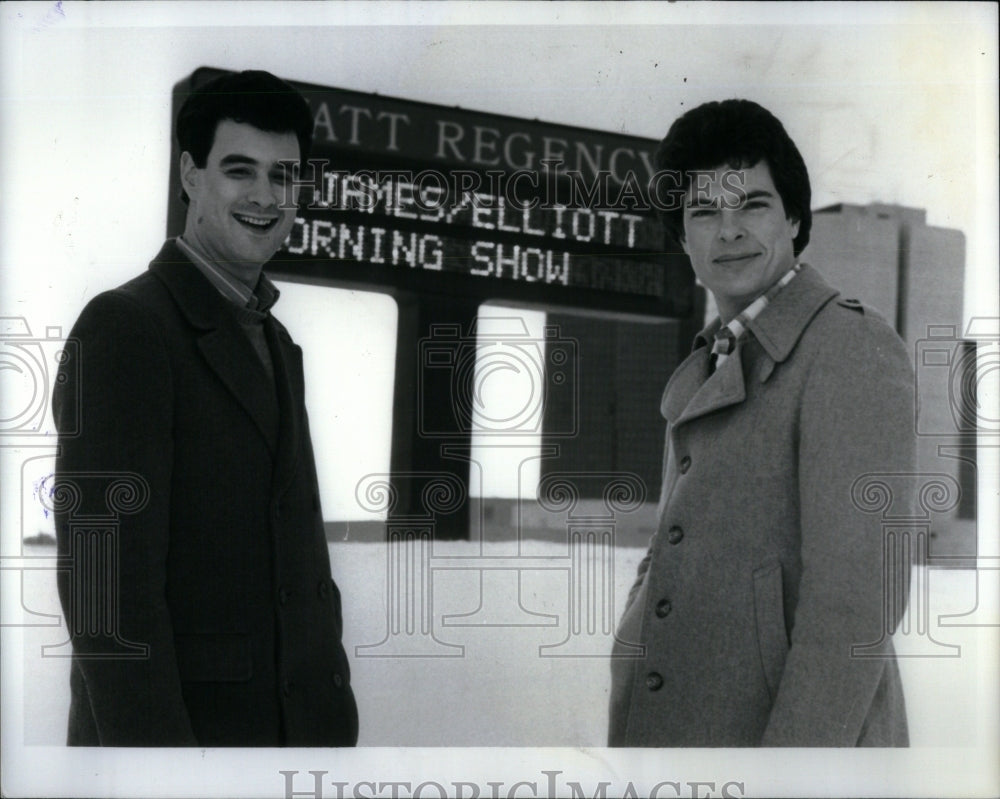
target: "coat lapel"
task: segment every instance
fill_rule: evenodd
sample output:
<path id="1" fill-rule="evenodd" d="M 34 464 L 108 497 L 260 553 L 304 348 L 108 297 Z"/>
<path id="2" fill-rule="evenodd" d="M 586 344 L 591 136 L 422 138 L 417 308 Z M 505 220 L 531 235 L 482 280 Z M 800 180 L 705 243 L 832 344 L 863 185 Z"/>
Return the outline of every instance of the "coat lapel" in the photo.
<path id="1" fill-rule="evenodd" d="M 274 367 L 280 413 L 279 439 L 274 477 L 275 491 L 280 494 L 291 483 L 299 453 L 299 446 L 305 421 L 303 417 L 304 401 L 304 375 L 302 350 L 293 342 L 285 329 L 270 314 L 265 321 L 265 329 Z"/>
<path id="2" fill-rule="evenodd" d="M 709 344 L 720 324 L 716 321 L 696 336 L 694 350 L 675 371 L 668 382 L 661 403 L 661 413 L 674 427 L 720 409 L 743 401 L 746 395 L 742 370 L 740 345 L 715 373 L 709 374 L 710 349 Z"/>
<path id="3" fill-rule="evenodd" d="M 748 324 L 748 328 L 774 364 L 781 363 L 787 359 L 810 322 L 823 306 L 839 293 L 829 285 L 820 274 L 807 264 L 803 264 L 800 273 L 785 288 L 781 290 L 759 316 Z M 762 381 L 767 379 L 773 370 L 773 366 L 761 372 Z"/>
<path id="4" fill-rule="evenodd" d="M 665 419 L 674 424 L 679 420 L 684 410 L 708 377 L 708 366 L 709 350 L 705 345 L 696 346 L 696 349 L 677 367 L 669 379 L 661 401 L 661 412 Z"/>
<path id="5" fill-rule="evenodd" d="M 273 421 L 279 409 L 264 368 L 248 337 L 226 305 L 226 301 L 170 239 L 150 265 L 150 269 L 172 294 L 178 307 L 189 323 L 197 329 L 197 346 L 209 367 L 250 417 L 274 454 L 277 446 L 273 431 Z"/>
<path id="6" fill-rule="evenodd" d="M 735 350 L 715 372 L 706 380 L 700 386 L 674 423 L 675 427 L 726 407 L 740 403 L 745 399 L 746 393 L 741 361 L 741 346 L 739 343 Z"/>
<path id="7" fill-rule="evenodd" d="M 248 414 L 274 454 L 278 443 L 274 438 L 273 425 L 269 426 L 268 421 L 276 418 L 278 413 L 274 392 L 269 389 L 269 379 L 260 363 L 259 358 L 243 331 L 237 328 L 234 332 L 223 328 L 205 332 L 198 340 L 199 349 L 208 364 Z"/>
<path id="8" fill-rule="evenodd" d="M 736 351 L 709 377 L 708 362 L 710 349 L 707 345 L 720 325 L 717 320 L 696 336 L 696 349 L 675 371 L 668 382 L 661 404 L 661 412 L 674 428 L 718 410 L 743 402 L 747 396 L 742 360 L 743 342 L 737 343 Z M 773 373 L 775 365 L 787 359 L 812 318 L 838 292 L 827 284 L 816 270 L 804 264 L 799 273 L 747 327 L 764 349 L 763 360 L 757 373 L 762 383 Z"/>

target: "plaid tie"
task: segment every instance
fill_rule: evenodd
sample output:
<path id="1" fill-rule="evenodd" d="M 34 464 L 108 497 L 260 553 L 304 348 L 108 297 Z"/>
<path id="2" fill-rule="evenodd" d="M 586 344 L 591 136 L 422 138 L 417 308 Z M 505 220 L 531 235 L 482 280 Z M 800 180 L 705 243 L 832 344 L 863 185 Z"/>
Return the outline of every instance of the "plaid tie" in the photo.
<path id="1" fill-rule="evenodd" d="M 723 326 L 715 335 L 710 357 L 710 373 L 720 366 L 734 350 L 737 342 L 737 336 L 729 326 Z"/>

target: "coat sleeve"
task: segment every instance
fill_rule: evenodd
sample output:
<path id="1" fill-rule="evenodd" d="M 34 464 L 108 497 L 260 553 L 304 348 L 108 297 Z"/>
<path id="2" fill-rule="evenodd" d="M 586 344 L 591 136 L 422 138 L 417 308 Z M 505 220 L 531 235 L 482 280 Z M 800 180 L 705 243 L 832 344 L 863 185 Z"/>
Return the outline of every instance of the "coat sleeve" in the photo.
<path id="1" fill-rule="evenodd" d="M 646 553 L 638 567 L 637 575 L 630 589 L 628 594 L 624 611 L 628 611 L 634 602 L 641 588 L 650 564 L 652 556 L 652 543 L 650 543 Z"/>
<path id="2" fill-rule="evenodd" d="M 79 343 L 79 364 L 60 372 L 53 395 L 54 418 L 60 435 L 56 467 L 56 491 L 77 496 L 73 507 L 56 505 L 56 525 L 59 554 L 71 566 L 59 573 L 58 588 L 74 649 L 74 668 L 83 673 L 84 696 L 74 695 L 74 714 L 90 715 L 101 746 L 173 746 L 197 744 L 183 701 L 165 592 L 170 522 L 169 518 L 172 457 L 172 384 L 166 349 L 151 317 L 130 297 L 118 290 L 98 296 L 85 308 L 71 334 Z M 115 508 L 109 491 L 124 473 L 143 488 L 135 496 L 135 507 Z M 94 517 L 106 519 L 99 557 L 95 559 Z M 72 430 L 78 413 L 79 432 Z"/>
<path id="3" fill-rule="evenodd" d="M 912 507 L 912 476 L 915 471 L 915 444 L 913 375 L 906 349 L 898 337 L 882 320 L 861 311 L 837 311 L 849 321 L 828 335 L 811 366 L 801 403 L 798 462 L 802 572 L 787 658 L 762 742 L 763 746 L 856 746 L 892 651 L 890 637 L 899 619 L 887 615 L 888 580 L 898 581 L 892 588 L 906 598 L 909 563 L 883 576 L 886 560 L 881 513 L 865 511 L 851 489 L 859 478 L 876 475 L 895 493 L 893 511 Z M 858 657 L 851 647 L 879 644 Z"/>
<path id="4" fill-rule="evenodd" d="M 661 474 L 661 493 L 657 510 L 657 518 L 661 520 L 672 486 L 667 484 L 668 469 L 671 453 L 671 423 L 668 419 L 665 430 Z M 655 533 L 651 537 L 646 553 L 638 567 L 636 577 L 629 591 L 623 613 L 631 607 L 643 584 L 651 562 L 655 537 Z"/>

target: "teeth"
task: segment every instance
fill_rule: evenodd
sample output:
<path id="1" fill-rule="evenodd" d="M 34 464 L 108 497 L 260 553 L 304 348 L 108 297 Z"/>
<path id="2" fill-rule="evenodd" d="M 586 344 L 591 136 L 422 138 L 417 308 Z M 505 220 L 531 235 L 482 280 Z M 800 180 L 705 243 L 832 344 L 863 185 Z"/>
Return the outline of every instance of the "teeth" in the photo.
<path id="1" fill-rule="evenodd" d="M 270 219 L 262 220 L 250 217 L 239 215 L 235 216 L 242 222 L 259 227 L 268 227 L 274 220 Z"/>

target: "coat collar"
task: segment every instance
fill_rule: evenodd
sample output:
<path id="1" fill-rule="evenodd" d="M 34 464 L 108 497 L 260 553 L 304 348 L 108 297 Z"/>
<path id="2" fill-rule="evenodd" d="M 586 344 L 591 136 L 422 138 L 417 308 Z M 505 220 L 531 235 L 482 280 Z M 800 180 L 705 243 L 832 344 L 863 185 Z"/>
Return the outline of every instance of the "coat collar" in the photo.
<path id="1" fill-rule="evenodd" d="M 178 308 L 190 325 L 201 330 L 210 330 L 225 326 L 231 315 L 226 304 L 228 302 L 182 251 L 174 239 L 168 239 L 149 266 L 151 272 L 162 282 L 172 295 Z"/>
<path id="2" fill-rule="evenodd" d="M 733 355 L 708 379 L 709 343 L 720 326 L 720 320 L 716 319 L 695 337 L 693 352 L 675 371 L 668 382 L 661 403 L 661 414 L 675 426 L 727 406 L 741 403 L 746 397 L 745 377 L 743 373 L 741 353 L 743 342 L 739 343 Z M 810 321 L 829 300 L 838 294 L 815 269 L 803 263 L 801 271 L 747 327 L 760 343 L 768 359 L 761 367 L 760 376 L 762 382 L 770 376 L 776 363 L 781 363 L 788 358 Z"/>
<path id="3" fill-rule="evenodd" d="M 208 365 L 252 419 L 278 460 L 290 468 L 295 462 L 298 435 L 287 435 L 300 427 L 296 390 L 302 383 L 302 352 L 291 340 L 285 329 L 269 315 L 264 323 L 275 372 L 277 393 L 268 384 L 268 377 L 247 335 L 241 328 L 227 301 L 171 239 L 166 242 L 150 265 L 150 270 L 171 294 L 180 313 L 197 332 L 196 345 Z M 280 415 L 280 429 L 276 441 L 273 420 Z"/>
<path id="4" fill-rule="evenodd" d="M 811 320 L 827 302 L 839 293 L 826 282 L 819 272 L 807 264 L 803 264 L 798 276 L 780 291 L 760 314 L 748 324 L 748 329 L 760 343 L 773 362 L 780 363 L 787 359 Z"/>

